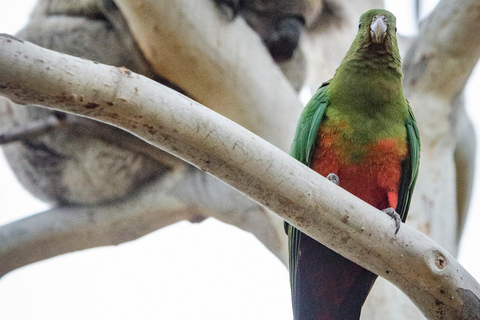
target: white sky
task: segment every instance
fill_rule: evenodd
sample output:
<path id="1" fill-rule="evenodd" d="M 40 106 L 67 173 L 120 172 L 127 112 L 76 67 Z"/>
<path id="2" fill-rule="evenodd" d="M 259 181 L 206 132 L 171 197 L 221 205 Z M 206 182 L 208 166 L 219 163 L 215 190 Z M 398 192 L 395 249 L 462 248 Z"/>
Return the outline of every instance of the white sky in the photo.
<path id="1" fill-rule="evenodd" d="M 135 241 L 115 247 L 98 248 L 65 255 L 34 264 L 12 272 L 0 280 L 0 319 L 22 320 L 27 319 L 149 319 L 180 320 L 185 319 L 243 319 L 257 320 L 273 319 L 282 320 L 291 319 L 290 298 L 287 269 L 250 234 L 210 219 L 197 225 L 185 222 L 166 228 Z M 18 184 L 1 157 L 0 160 L 0 224 L 46 209 L 46 205 L 34 199 Z M 14 33 L 26 23 L 29 12 L 35 0 L 0 0 L 0 33 Z M 479 217 L 470 214 L 459 260 L 475 276 L 480 279 L 480 260 L 477 253 L 478 233 L 474 229 L 480 225 Z M 397 17 L 399 32 L 413 34 L 417 31 L 410 18 L 413 14 L 406 1 L 386 1 L 388 7 Z M 470 113 L 476 124 L 480 124 L 480 112 L 473 107 L 480 99 L 478 91 L 472 89 L 480 87 L 480 75 L 478 70 L 467 87 L 467 101 Z M 480 204 L 476 199 L 480 191 L 476 189 L 471 212 L 477 212 Z M 426 1 L 425 12 L 431 11 L 437 0 Z"/>

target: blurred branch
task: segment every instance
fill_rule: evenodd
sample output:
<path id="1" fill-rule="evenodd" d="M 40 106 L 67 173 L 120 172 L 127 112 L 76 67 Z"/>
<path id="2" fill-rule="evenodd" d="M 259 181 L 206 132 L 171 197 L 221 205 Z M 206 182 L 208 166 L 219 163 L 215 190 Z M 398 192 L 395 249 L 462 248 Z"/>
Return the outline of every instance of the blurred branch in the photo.
<path id="1" fill-rule="evenodd" d="M 108 245 L 115 245 L 135 239 L 170 224 L 189 218 L 190 214 L 188 209 L 180 205 L 172 206 L 173 200 L 159 192 L 148 193 L 144 196 L 137 197 L 127 205 L 121 202 L 114 205 L 99 207 L 60 207 L 13 222 L 0 228 L 0 258 L 2 262 L 0 266 L 0 276 L 25 265 L 66 253 L 89 248 Z M 168 210 L 163 210 L 166 206 Z"/>
<path id="2" fill-rule="evenodd" d="M 473 0 L 442 0 L 429 17 L 422 22 L 419 34 L 411 45 L 404 61 L 404 87 L 406 96 L 414 109 L 420 131 L 422 146 L 420 173 L 409 216 L 409 222 L 415 222 L 420 229 L 439 242 L 455 255 L 458 249 L 458 231 L 463 223 L 465 212 L 457 214 L 459 208 L 468 204 L 471 184 L 463 184 L 457 191 L 456 176 L 473 176 L 473 167 L 460 167 L 455 163 L 454 152 L 460 142 L 462 151 L 475 149 L 474 140 L 465 138 L 474 133 L 465 118 L 461 116 L 462 109 L 455 104 L 480 56 L 480 34 L 470 31 L 480 28 L 480 2 Z M 464 153 L 471 164 L 473 160 L 472 153 Z M 466 126 L 461 130 L 455 130 L 460 126 Z"/>
<path id="3" fill-rule="evenodd" d="M 456 171 L 457 205 L 458 222 L 457 229 L 457 243 L 459 243 L 462 236 L 470 205 L 475 176 L 475 165 L 477 145 L 475 130 L 472 122 L 466 113 L 465 106 L 464 95 L 461 95 L 454 103 L 458 115 L 456 121 L 456 130 L 457 142 L 454 155 Z"/>
<path id="4" fill-rule="evenodd" d="M 0 277 L 9 272 L 25 265 L 66 253 L 101 246 L 116 245 L 139 238 L 149 233 L 183 220 L 198 223 L 209 217 L 213 217 L 236 226 L 254 234 L 273 253 L 285 264 L 286 260 L 283 230 L 274 230 L 282 225 L 280 219 L 240 194 L 235 190 L 211 177 L 204 178 L 199 170 L 188 170 L 187 175 L 177 171 L 146 187 L 126 200 L 99 206 L 63 206 L 22 219 L 0 227 Z M 192 185 L 202 183 L 208 180 L 202 193 L 192 189 Z M 226 202 L 217 201 L 221 197 L 231 200 Z"/>
<path id="5" fill-rule="evenodd" d="M 480 33 L 471 31 L 480 29 L 480 2 L 475 0 L 442 0 L 437 7 L 421 27 L 417 37 L 405 59 L 405 90 L 432 94 L 450 101 L 462 91 L 480 56 Z"/>
<path id="6" fill-rule="evenodd" d="M 274 62 L 258 35 L 240 17 L 230 22 L 220 14 L 213 0 L 185 0 L 169 1 L 147 0 L 136 1 L 115 0 L 129 25 L 130 30 L 145 56 L 157 73 L 185 90 L 197 101 L 245 127 L 283 150 L 288 150 L 296 125 L 296 121 L 290 121 L 299 117 L 302 107 L 295 91 Z M 272 130 L 272 128 L 282 128 L 282 130 Z M 181 16 L 182 23 L 178 23 Z"/>
<path id="7" fill-rule="evenodd" d="M 161 147 L 223 180 L 279 214 L 283 218 L 309 235 L 351 260 L 389 280 L 404 291 L 430 319 L 478 319 L 480 286 L 451 255 L 423 234 L 405 225 L 395 237 L 393 230 L 393 223 L 387 216 L 323 178 L 278 149 L 236 124 L 174 91 L 146 78 L 127 71 L 56 53 L 31 44 L 0 36 L 0 93 L 16 103 L 31 104 L 39 101 L 54 108 L 106 122 L 129 131 L 156 146 Z"/>

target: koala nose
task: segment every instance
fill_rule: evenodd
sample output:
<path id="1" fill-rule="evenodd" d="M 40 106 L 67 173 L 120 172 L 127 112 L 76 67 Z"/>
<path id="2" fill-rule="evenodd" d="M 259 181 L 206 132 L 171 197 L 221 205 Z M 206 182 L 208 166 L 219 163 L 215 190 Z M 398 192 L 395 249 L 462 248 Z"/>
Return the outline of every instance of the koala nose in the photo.
<path id="1" fill-rule="evenodd" d="M 301 33 L 304 27 L 304 23 L 302 19 L 297 17 L 289 17 L 279 21 L 274 32 L 266 39 L 264 39 L 265 43 L 269 49 L 270 53 L 276 62 L 282 62 L 290 60 L 298 46 Z"/>

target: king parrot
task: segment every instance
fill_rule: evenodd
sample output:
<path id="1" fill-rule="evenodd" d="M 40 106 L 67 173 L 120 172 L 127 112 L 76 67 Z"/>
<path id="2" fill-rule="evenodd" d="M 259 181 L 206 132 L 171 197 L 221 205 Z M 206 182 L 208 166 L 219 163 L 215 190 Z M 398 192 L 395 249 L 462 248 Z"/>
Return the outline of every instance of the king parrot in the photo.
<path id="1" fill-rule="evenodd" d="M 341 187 L 373 206 L 396 218 L 397 232 L 400 225 L 400 219 L 405 222 L 418 172 L 420 149 L 419 135 L 414 116 L 403 91 L 402 82 L 403 77 L 396 35 L 396 17 L 386 10 L 374 9 L 363 14 L 360 19 L 358 34 L 332 79 L 322 84 L 306 106 L 300 118 L 291 150 L 291 155 L 317 172 L 337 183 Z M 289 239 L 289 262 L 294 320 L 348 320 L 359 319 L 363 304 L 377 276 L 314 240 L 286 222 L 285 226 Z"/>

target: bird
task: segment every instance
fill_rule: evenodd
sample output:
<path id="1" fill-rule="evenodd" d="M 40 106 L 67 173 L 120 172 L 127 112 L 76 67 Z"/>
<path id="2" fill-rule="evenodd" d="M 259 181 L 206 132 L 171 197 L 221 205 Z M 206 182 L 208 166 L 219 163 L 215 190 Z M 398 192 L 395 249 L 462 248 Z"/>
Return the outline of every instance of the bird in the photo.
<path id="1" fill-rule="evenodd" d="M 381 9 L 372 9 L 361 15 L 357 35 L 333 77 L 319 87 L 304 109 L 299 120 L 290 152 L 291 156 L 349 192 L 395 219 L 395 236 L 399 230 L 400 222 L 406 219 L 419 169 L 420 149 L 419 132 L 413 112 L 404 94 L 402 83 L 403 76 L 397 40 L 396 18 L 391 12 Z M 285 227 L 288 237 L 290 279 L 294 320 L 355 320 L 360 318 L 362 306 L 378 276 L 338 254 L 286 222 Z"/>

